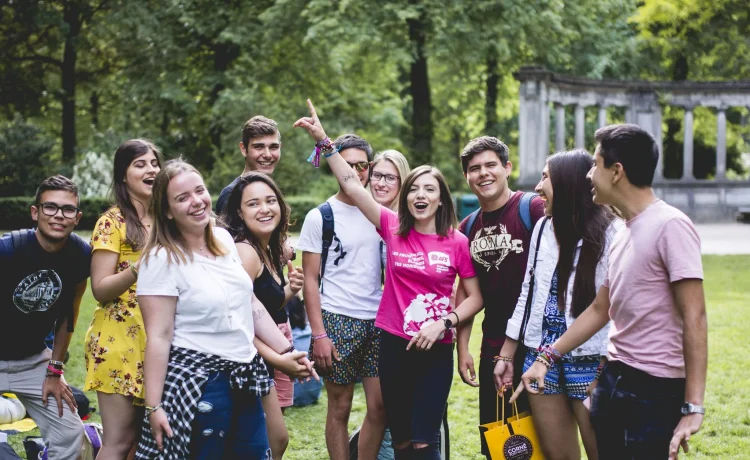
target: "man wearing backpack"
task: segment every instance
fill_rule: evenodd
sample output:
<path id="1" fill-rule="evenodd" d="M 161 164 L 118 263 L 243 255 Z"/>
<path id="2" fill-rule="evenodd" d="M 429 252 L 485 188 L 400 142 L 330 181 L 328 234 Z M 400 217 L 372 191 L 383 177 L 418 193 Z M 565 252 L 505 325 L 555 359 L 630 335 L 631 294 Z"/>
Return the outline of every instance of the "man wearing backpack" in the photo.
<path id="1" fill-rule="evenodd" d="M 480 208 L 461 222 L 458 229 L 469 238 L 471 255 L 479 278 L 484 304 L 484 316 L 478 383 L 473 358 L 469 351 L 469 340 L 474 320 L 464 321 L 458 328 L 457 341 L 458 371 L 464 383 L 479 388 L 480 425 L 496 421 L 496 390 L 493 375 L 494 366 L 493 357 L 498 355 L 504 341 L 507 322 L 512 315 L 521 290 L 526 268 L 529 243 L 533 227 L 544 214 L 543 200 L 533 194 L 510 190 L 508 180 L 512 170 L 508 147 L 496 137 L 483 136 L 471 140 L 462 151 L 461 156 L 463 171 L 469 186 L 479 200 Z M 460 286 L 457 292 L 456 305 L 463 300 L 463 291 Z M 482 437 L 482 453 L 489 456 L 485 442 Z"/>
<path id="2" fill-rule="evenodd" d="M 382 294 L 380 237 L 373 226 L 343 191 L 339 190 L 337 194 L 306 215 L 297 246 L 303 251 L 302 262 L 305 279 L 304 290 L 305 306 L 312 330 L 311 357 L 320 376 L 324 378 L 328 399 L 325 434 L 329 457 L 334 460 L 349 460 L 348 421 L 351 410 L 355 382 L 361 379 L 365 390 L 367 413 L 360 433 L 358 446 L 359 458 L 376 459 L 384 434 L 385 417 L 377 369 L 380 334 L 373 324 Z M 372 147 L 359 136 L 348 134 L 333 141 L 342 157 L 350 164 L 361 183 L 367 185 L 369 163 L 372 159 Z"/>
<path id="3" fill-rule="evenodd" d="M 82 297 L 89 277 L 91 249 L 87 243 L 72 233 L 82 215 L 80 211 L 77 186 L 67 178 L 57 175 L 44 180 L 37 190 L 34 204 L 31 208 L 31 216 L 38 226 L 36 230 L 20 230 L 4 235 L 0 240 L 0 266 L 8 268 L 0 280 L 0 315 L 4 319 L 0 325 L 0 392 L 12 392 L 18 397 L 40 429 L 48 447 L 49 459 L 76 459 L 81 452 L 84 428 L 76 411 L 77 406 L 71 389 L 65 381 L 63 360 L 71 339 Z M 54 327 L 55 337 L 52 351 L 46 348 L 44 339 Z"/>

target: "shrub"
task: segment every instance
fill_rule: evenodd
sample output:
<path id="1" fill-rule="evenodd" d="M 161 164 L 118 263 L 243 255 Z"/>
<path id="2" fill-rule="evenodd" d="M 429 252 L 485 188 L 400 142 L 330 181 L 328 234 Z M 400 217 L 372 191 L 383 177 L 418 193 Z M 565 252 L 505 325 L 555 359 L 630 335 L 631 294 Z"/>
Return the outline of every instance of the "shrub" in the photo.
<path id="1" fill-rule="evenodd" d="M 5 197 L 0 199 L 0 225 L 3 231 L 35 227 L 35 223 L 31 218 L 30 207 L 34 202 L 34 197 Z M 80 197 L 80 206 L 82 213 L 82 218 L 77 227 L 78 230 L 92 230 L 101 214 L 113 204 L 108 198 L 95 197 L 89 198 Z"/>

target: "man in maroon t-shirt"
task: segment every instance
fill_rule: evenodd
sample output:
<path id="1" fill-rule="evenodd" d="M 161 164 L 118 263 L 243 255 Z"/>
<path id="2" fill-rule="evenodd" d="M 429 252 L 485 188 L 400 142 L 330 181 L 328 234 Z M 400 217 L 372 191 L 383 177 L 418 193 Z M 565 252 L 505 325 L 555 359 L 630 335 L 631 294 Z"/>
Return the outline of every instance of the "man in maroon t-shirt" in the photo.
<path id="1" fill-rule="evenodd" d="M 479 278 L 484 304 L 485 317 L 482 326 L 483 332 L 479 371 L 479 380 L 477 384 L 473 358 L 468 348 L 473 322 L 469 320 L 462 322 L 458 329 L 457 349 L 458 353 L 458 370 L 464 383 L 480 388 L 480 424 L 496 421 L 496 392 L 493 375 L 494 366 L 493 357 L 498 354 L 504 342 L 507 322 L 512 315 L 519 297 L 525 273 L 531 229 L 544 214 L 544 205 L 539 197 L 532 198 L 530 204 L 531 226 L 528 230 L 522 221 L 519 209 L 524 193 L 511 191 L 507 182 L 512 170 L 507 146 L 495 137 L 483 136 L 470 141 L 461 153 L 462 167 L 468 184 L 478 199 L 481 209 L 471 228 L 466 231 L 468 217 L 462 221 L 458 229 L 469 237 L 471 255 Z M 464 295 L 459 285 L 456 304 L 463 300 Z M 482 440 L 482 453 L 488 455 L 484 440 Z"/>

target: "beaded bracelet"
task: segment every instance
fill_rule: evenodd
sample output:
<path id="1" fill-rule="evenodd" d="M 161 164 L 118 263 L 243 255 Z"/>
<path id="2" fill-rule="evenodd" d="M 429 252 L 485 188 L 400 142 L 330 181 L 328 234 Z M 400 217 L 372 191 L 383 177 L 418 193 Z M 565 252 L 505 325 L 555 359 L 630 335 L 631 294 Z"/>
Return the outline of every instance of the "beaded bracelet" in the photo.
<path id="1" fill-rule="evenodd" d="M 543 364 L 548 369 L 551 367 L 551 363 L 549 362 L 544 358 L 540 355 L 536 357 L 535 361 Z"/>
<path id="2" fill-rule="evenodd" d="M 320 157 L 321 153 L 327 158 L 339 151 L 340 146 L 336 146 L 330 138 L 327 137 L 322 140 L 315 143 L 315 147 L 307 160 L 310 163 L 315 167 L 318 168 L 320 164 Z"/>
<path id="3" fill-rule="evenodd" d="M 496 363 L 500 361 L 511 363 L 513 362 L 513 358 L 509 357 L 501 356 L 502 355 L 498 355 L 493 357 L 493 363 Z"/>

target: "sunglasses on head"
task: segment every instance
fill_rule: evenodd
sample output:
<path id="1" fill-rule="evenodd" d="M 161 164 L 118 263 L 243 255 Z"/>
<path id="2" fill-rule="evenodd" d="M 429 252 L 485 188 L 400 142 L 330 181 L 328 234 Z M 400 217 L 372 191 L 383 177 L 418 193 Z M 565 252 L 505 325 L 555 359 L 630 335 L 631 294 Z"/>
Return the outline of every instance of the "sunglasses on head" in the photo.
<path id="1" fill-rule="evenodd" d="M 369 162 L 365 161 L 359 161 L 361 162 L 351 163 L 347 162 L 350 166 L 358 172 L 363 172 L 368 170 L 369 168 Z"/>

